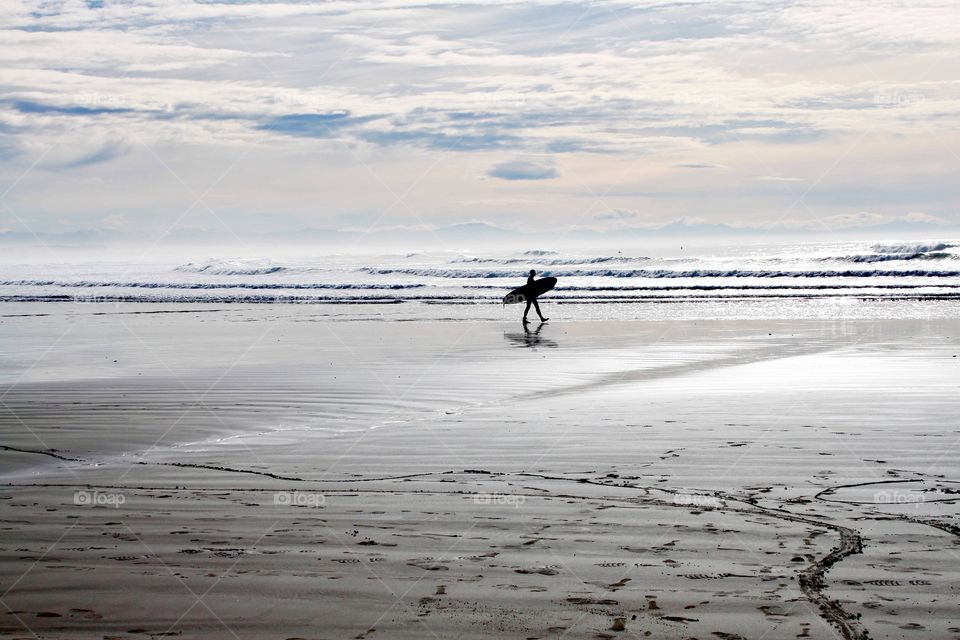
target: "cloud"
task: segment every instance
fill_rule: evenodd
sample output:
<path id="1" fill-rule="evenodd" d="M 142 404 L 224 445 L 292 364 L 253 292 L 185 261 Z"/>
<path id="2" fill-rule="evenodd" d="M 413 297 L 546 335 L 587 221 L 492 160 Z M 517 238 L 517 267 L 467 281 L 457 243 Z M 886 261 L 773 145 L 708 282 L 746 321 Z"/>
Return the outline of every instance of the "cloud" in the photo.
<path id="1" fill-rule="evenodd" d="M 124 214 L 111 214 L 103 218 L 100 225 L 102 229 L 111 230 L 121 229 L 124 227 L 129 225 L 129 221 Z"/>
<path id="2" fill-rule="evenodd" d="M 947 226 L 954 223 L 942 217 L 916 212 L 901 214 L 894 214 L 865 211 L 824 216 L 815 219 L 789 220 L 784 220 L 768 228 L 781 228 L 791 230 L 820 231 L 862 229 L 891 225 L 930 226 Z"/>
<path id="3" fill-rule="evenodd" d="M 337 131 L 344 128 L 369 122 L 378 118 L 380 116 L 372 116 L 352 117 L 349 112 L 342 111 L 333 113 L 301 114 L 292 114 L 279 116 L 271 119 L 257 128 L 263 131 L 271 131 L 289 135 L 319 138 L 329 138 L 338 136 Z"/>
<path id="4" fill-rule="evenodd" d="M 796 177 L 792 177 L 772 175 L 763 175 L 761 176 L 757 176 L 757 179 L 763 181 L 791 182 L 797 182 L 805 180 L 804 178 Z"/>
<path id="5" fill-rule="evenodd" d="M 520 144 L 520 140 L 515 136 L 493 132 L 475 134 L 466 132 L 460 133 L 448 133 L 438 130 L 426 128 L 412 128 L 408 130 L 403 129 L 393 130 L 367 130 L 358 134 L 362 140 L 384 146 L 405 145 L 421 146 L 437 150 L 460 151 L 469 151 L 499 149 L 515 147 Z"/>
<path id="6" fill-rule="evenodd" d="M 672 166 L 685 169 L 722 169 L 727 168 L 722 165 L 715 164 L 709 163 L 679 163 Z"/>
<path id="7" fill-rule="evenodd" d="M 903 216 L 903 220 L 911 222 L 916 222 L 940 225 L 946 225 L 950 224 L 950 221 L 943 217 L 939 216 L 935 216 L 920 212 L 911 212 Z"/>
<path id="8" fill-rule="evenodd" d="M 596 220 L 609 220 L 618 221 L 634 219 L 638 217 L 638 213 L 635 211 L 619 209 L 616 209 L 600 213 L 594 216 Z"/>
<path id="9" fill-rule="evenodd" d="M 548 213 L 567 225 L 598 211 L 642 211 L 649 224 L 703 214 L 716 224 L 747 215 L 772 221 L 796 203 L 786 183 L 823 176 L 803 201 L 823 217 L 845 215 L 879 201 L 936 216 L 956 210 L 957 188 L 948 149 L 960 146 L 960 84 L 955 68 L 934 61 L 948 59 L 960 44 L 955 0 L 875 6 L 868 1 L 709 0 L 682 3 L 629 0 L 579 4 L 566 1 L 332 0 L 328 2 L 200 0 L 0 1 L 0 120 L 0 179 L 11 184 L 51 147 L 56 147 L 37 167 L 71 173 L 126 153 L 121 179 L 111 176 L 111 189 L 88 190 L 78 181 L 50 191 L 48 182 L 28 176 L 17 183 L 17 195 L 37 210 L 38 225 L 74 210 L 141 212 L 145 219 L 178 207 L 157 159 L 179 174 L 218 183 L 237 210 L 224 219 L 249 219 L 253 212 L 275 211 L 275 219 L 315 216 L 316 176 L 324 175 L 325 216 L 352 211 L 383 211 L 413 182 L 418 214 L 448 224 L 460 216 L 542 218 Z M 256 176 L 282 189 L 255 191 Z M 602 198 L 586 215 L 581 195 L 595 200 Z M 499 180 L 513 181 L 508 195 Z"/>
<path id="10" fill-rule="evenodd" d="M 132 110 L 129 109 L 103 106 L 93 106 L 71 105 L 65 106 L 45 104 L 37 102 L 21 100 L 14 100 L 9 103 L 11 107 L 21 113 L 28 114 L 50 114 L 83 116 L 128 113 Z"/>
<path id="11" fill-rule="evenodd" d="M 554 167 L 527 161 L 515 161 L 497 164 L 486 172 L 488 176 L 505 180 L 515 181 L 528 180 L 544 180 L 556 178 L 560 176 Z"/>
<path id="12" fill-rule="evenodd" d="M 107 162 L 121 156 L 125 153 L 125 149 L 121 145 L 111 144 L 107 144 L 93 151 L 78 156 L 68 160 L 48 163 L 43 166 L 49 170 L 66 170 L 86 167 L 102 163 Z"/>

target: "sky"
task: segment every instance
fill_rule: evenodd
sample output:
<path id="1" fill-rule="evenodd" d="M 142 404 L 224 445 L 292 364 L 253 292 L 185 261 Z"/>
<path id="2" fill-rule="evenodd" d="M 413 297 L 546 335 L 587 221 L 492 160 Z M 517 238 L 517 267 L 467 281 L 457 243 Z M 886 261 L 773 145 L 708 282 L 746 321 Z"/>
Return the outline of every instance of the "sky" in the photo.
<path id="1" fill-rule="evenodd" d="M 912 227 L 932 236 L 960 225 L 960 5 L 956 0 L 846 1 L 729 0 L 565 2 L 545 0 L 460 2 L 390 0 L 309 2 L 46 0 L 0 1 L 0 234 L 113 234 L 134 237 L 267 236 L 307 229 L 412 233 L 477 222 L 515 231 L 617 232 L 664 228 L 711 229 L 719 225 L 757 232 L 838 233 Z"/>

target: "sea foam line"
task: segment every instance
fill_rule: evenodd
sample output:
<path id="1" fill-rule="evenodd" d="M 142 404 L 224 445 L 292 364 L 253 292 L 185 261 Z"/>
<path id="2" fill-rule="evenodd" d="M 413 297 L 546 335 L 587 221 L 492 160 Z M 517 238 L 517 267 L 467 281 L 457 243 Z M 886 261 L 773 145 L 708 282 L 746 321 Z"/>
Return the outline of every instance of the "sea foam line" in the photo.
<path id="1" fill-rule="evenodd" d="M 730 270 L 700 269 L 683 271 L 652 269 L 629 269 L 625 270 L 597 269 L 591 270 L 578 269 L 574 270 L 544 270 L 540 275 L 559 277 L 649 278 L 655 279 L 672 278 L 825 278 L 829 277 L 842 278 L 903 277 L 960 277 L 960 270 L 826 270 L 804 271 L 766 270 L 748 270 L 734 269 Z M 395 274 L 427 277 L 484 279 L 501 278 L 518 278 L 523 274 L 515 270 L 497 270 L 483 271 L 411 268 L 385 268 L 363 267 L 359 271 L 375 275 L 386 275 Z"/>

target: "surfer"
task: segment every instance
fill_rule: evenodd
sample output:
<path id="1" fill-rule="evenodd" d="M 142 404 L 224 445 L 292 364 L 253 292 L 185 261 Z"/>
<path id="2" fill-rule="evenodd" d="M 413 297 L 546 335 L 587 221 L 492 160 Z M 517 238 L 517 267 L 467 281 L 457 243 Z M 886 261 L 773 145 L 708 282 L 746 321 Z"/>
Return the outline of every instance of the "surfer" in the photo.
<path id="1" fill-rule="evenodd" d="M 537 296 L 535 295 L 527 299 L 522 322 L 525 324 L 529 322 L 527 316 L 532 304 L 535 309 L 537 314 L 542 322 L 546 322 L 548 319 L 543 316 L 540 310 L 537 300 Z M 536 271 L 531 268 L 527 281 L 527 286 L 530 286 L 534 284 L 535 280 Z"/>
<path id="2" fill-rule="evenodd" d="M 526 307 L 523 316 L 523 322 L 525 326 L 528 322 L 528 315 L 531 305 L 535 308 L 541 322 L 545 322 L 549 319 L 543 316 L 539 307 L 537 300 L 538 297 L 554 289 L 558 280 L 554 277 L 547 277 L 535 280 L 536 271 L 531 268 L 526 284 L 513 290 L 504 296 L 503 300 L 503 304 L 516 304 L 522 302 L 526 302 Z"/>

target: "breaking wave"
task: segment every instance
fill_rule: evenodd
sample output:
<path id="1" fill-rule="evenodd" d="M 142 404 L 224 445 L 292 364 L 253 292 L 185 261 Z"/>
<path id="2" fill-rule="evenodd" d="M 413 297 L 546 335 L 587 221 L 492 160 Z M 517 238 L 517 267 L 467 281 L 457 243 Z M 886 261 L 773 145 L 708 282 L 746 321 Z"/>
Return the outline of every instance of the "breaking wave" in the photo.
<path id="1" fill-rule="evenodd" d="M 198 263 L 193 263 L 177 266 L 174 270 L 179 272 L 218 275 L 267 275 L 290 271 L 288 267 L 275 264 L 269 260 L 255 260 L 240 259 L 236 260 L 210 260 Z"/>
<path id="2" fill-rule="evenodd" d="M 267 304 L 274 303 L 297 304 L 399 304 L 407 301 L 395 296 L 312 297 L 281 295 L 157 295 L 87 295 L 81 296 L 45 294 L 18 294 L 16 295 L 0 295 L 0 302 L 63 302 L 79 304 L 86 303 L 258 303 Z"/>
<path id="3" fill-rule="evenodd" d="M 28 280 L 8 280 L 0 282 L 0 286 L 51 286 L 69 288 L 126 288 L 203 290 L 222 289 L 253 289 L 260 290 L 281 289 L 304 290 L 350 290 L 354 289 L 369 290 L 390 290 L 422 288 L 427 285 L 414 283 L 400 284 L 391 283 L 369 284 L 349 283 L 345 284 L 309 283 L 203 283 L 183 282 L 179 283 L 163 282 L 135 282 L 82 281 Z"/>
<path id="4" fill-rule="evenodd" d="M 436 304 L 501 304 L 501 290 L 494 295 L 452 293 L 422 296 L 401 294 L 389 295 L 314 296 L 273 294 L 215 294 L 200 295 L 193 293 L 134 293 L 98 295 L 43 294 L 0 294 L 0 302 L 54 302 L 80 304 L 127 303 L 304 304 L 394 304 L 413 303 Z M 827 291 L 786 291 L 789 287 L 773 287 L 766 291 L 748 291 L 752 287 L 729 287 L 730 291 L 713 292 L 714 287 L 702 290 L 698 287 L 662 288 L 652 287 L 612 296 L 597 295 L 604 289 L 588 290 L 580 294 L 573 294 L 565 290 L 550 298 L 550 302 L 558 304 L 597 303 L 614 304 L 645 303 L 751 300 L 803 299 L 832 298 L 904 300 L 960 300 L 960 291 L 916 291 L 906 287 L 899 291 L 864 291 L 880 287 L 865 287 L 858 291 L 841 291 L 842 287 Z"/>
<path id="5" fill-rule="evenodd" d="M 704 269 L 691 270 L 631 269 L 618 270 L 602 269 L 578 269 L 545 271 L 540 275 L 559 277 L 657 278 L 824 278 L 921 277 L 960 277 L 960 270 L 816 270 L 802 271 L 772 270 L 748 270 L 736 269 L 726 270 Z M 417 268 L 385 268 L 363 267 L 360 271 L 375 275 L 386 275 L 395 274 L 427 277 L 483 279 L 496 278 L 519 278 L 526 274 L 516 270 L 476 270 Z"/>
<path id="6" fill-rule="evenodd" d="M 935 252 L 939 252 L 955 246 L 955 245 L 943 242 L 929 244 L 921 243 L 874 244 L 871 248 L 875 252 L 883 254 L 913 254 Z"/>
<path id="7" fill-rule="evenodd" d="M 834 261 L 861 263 L 870 263 L 896 261 L 923 260 L 939 260 L 956 258 L 955 254 L 937 251 L 937 252 L 895 253 L 885 253 L 843 256 L 838 258 L 832 257 L 822 258 L 818 259 L 823 262 Z"/>
<path id="8" fill-rule="evenodd" d="M 521 264 L 539 266 L 562 266 L 588 264 L 612 264 L 638 262 L 650 260 L 646 257 L 602 256 L 604 257 L 580 258 L 552 258 L 533 260 L 525 258 L 495 258 L 463 257 L 452 260 L 452 263 L 471 264 Z"/>

